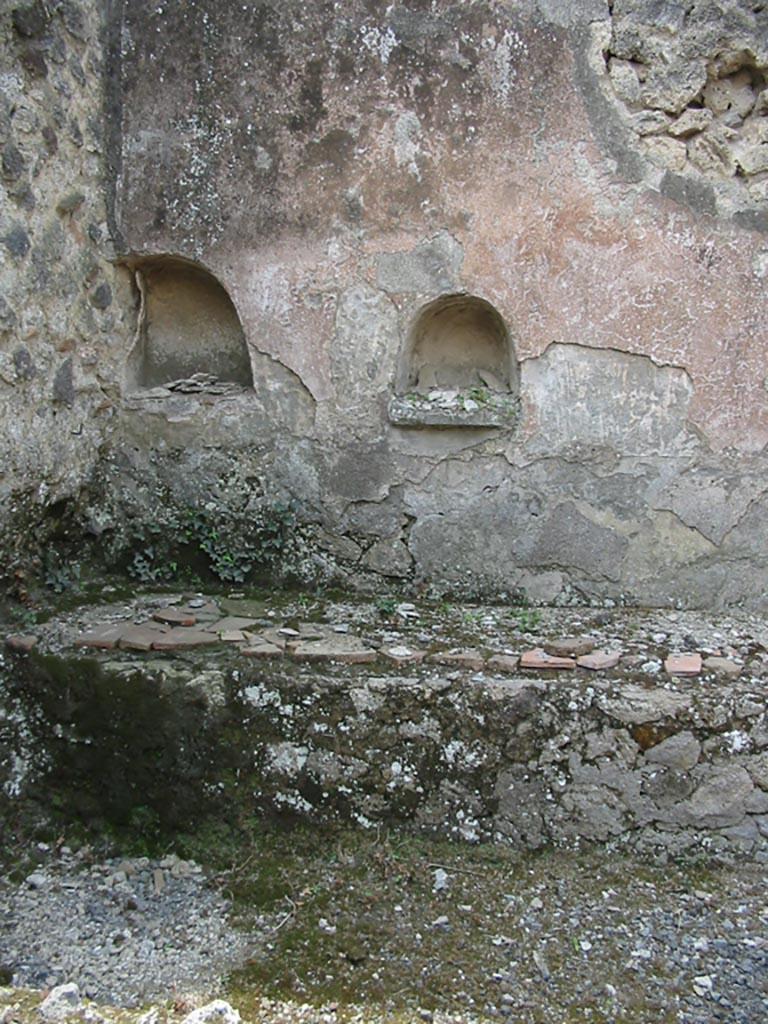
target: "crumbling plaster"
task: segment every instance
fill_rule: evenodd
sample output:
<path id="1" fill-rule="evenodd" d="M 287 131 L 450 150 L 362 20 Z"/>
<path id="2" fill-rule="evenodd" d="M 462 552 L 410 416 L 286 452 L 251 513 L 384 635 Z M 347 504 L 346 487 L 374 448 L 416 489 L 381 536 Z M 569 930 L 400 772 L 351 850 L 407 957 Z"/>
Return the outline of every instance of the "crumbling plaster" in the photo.
<path id="1" fill-rule="evenodd" d="M 112 504 L 149 516 L 158 486 L 186 492 L 195 445 L 220 452 L 232 465 L 231 477 L 297 502 L 342 578 L 352 582 L 371 569 L 380 578 L 509 592 L 522 587 L 535 599 L 762 604 L 768 537 L 760 519 L 768 428 L 766 377 L 768 242 L 759 170 L 745 181 L 696 164 L 665 165 L 637 127 L 638 113 L 670 106 L 651 87 L 665 58 L 683 78 L 690 64 L 716 76 L 726 50 L 750 51 L 756 86 L 762 81 L 764 15 L 729 0 L 665 4 L 669 25 L 646 0 L 557 4 L 535 0 L 381 4 L 372 0 L 316 5 L 219 1 L 96 3 L 59 3 L 38 37 L 49 47 L 54 25 L 69 47 L 93 50 L 94 65 L 83 102 L 101 131 L 86 190 L 104 221 L 101 271 L 112 288 L 111 321 L 85 333 L 111 421 L 87 420 L 91 447 L 53 454 L 42 432 L 39 456 L 6 472 L 7 489 L 18 492 L 35 477 L 46 487 L 67 465 L 72 496 L 101 458 L 95 447 L 105 439 Z M 103 262 L 164 255 L 191 260 L 211 270 L 233 301 L 249 350 L 255 391 L 223 401 L 118 395 L 135 328 L 136 306 L 126 273 Z M 505 320 L 519 365 L 519 413 L 498 426 L 397 426 L 388 413 L 408 332 L 425 303 L 459 291 L 489 302 Z M 79 174 L 68 149 L 49 166 L 58 186 Z M 17 63 L 26 42 L 6 15 L 3 44 Z M 85 41 L 66 35 L 66 11 L 83 10 Z M 40 102 L 34 82 L 18 73 L 17 102 Z M 768 125 L 756 98 L 739 133 Z M 619 88 L 633 59 L 639 84 L 634 100 Z M 6 317 L 6 362 L 23 331 Z M 196 463 L 201 496 L 214 486 L 203 458 Z M 11 401 L 23 409 L 23 384 L 16 369 Z M 687 106 L 707 108 L 706 96 L 693 93 Z M 88 379 L 76 354 L 73 380 Z M 88 405 L 75 386 L 77 417 Z M 39 392 L 41 415 L 52 407 Z"/>

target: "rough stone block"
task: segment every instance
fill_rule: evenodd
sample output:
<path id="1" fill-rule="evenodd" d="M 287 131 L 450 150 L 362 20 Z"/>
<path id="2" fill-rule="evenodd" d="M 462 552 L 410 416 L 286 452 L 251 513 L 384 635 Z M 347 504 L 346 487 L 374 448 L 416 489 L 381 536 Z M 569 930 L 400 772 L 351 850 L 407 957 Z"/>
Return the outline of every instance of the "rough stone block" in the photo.
<path id="1" fill-rule="evenodd" d="M 748 759 L 745 766 L 749 772 L 755 784 L 768 793 L 768 751 L 759 754 Z"/>
<path id="2" fill-rule="evenodd" d="M 711 111 L 704 108 L 698 109 L 690 108 L 685 111 L 669 126 L 668 133 L 675 138 L 687 138 L 706 129 L 713 120 L 713 115 Z"/>
<path id="3" fill-rule="evenodd" d="M 33 37 L 41 35 L 47 29 L 50 19 L 50 15 L 47 7 L 43 0 L 32 0 L 32 2 L 18 4 L 13 10 L 12 15 L 13 27 L 18 34 L 24 37 Z"/>
<path id="4" fill-rule="evenodd" d="M 598 705 L 609 715 L 628 725 L 636 725 L 657 722 L 665 718 L 678 716 L 692 704 L 690 695 L 677 693 L 661 688 L 650 689 L 632 684 L 621 687 L 621 692 L 611 696 L 599 696 Z"/>
<path id="5" fill-rule="evenodd" d="M 703 660 L 703 670 L 733 679 L 739 676 L 743 667 L 735 662 L 728 658 L 717 656 L 709 656 Z"/>
<path id="6" fill-rule="evenodd" d="M 182 1024 L 240 1024 L 241 1019 L 240 1013 L 224 1000 L 218 999 L 193 1011 L 183 1020 Z"/>
<path id="7" fill-rule="evenodd" d="M 585 637 L 573 637 L 551 640 L 547 641 L 543 644 L 543 648 L 546 653 L 555 657 L 568 658 L 578 658 L 591 652 L 595 646 L 595 642 L 589 638 Z"/>
<path id="8" fill-rule="evenodd" d="M 245 646 L 240 649 L 240 653 L 244 656 L 257 659 L 264 659 L 282 657 L 284 653 L 283 648 L 267 642 L 257 644 L 253 644 Z"/>
<path id="9" fill-rule="evenodd" d="M 684 142 L 665 137 L 651 137 L 644 140 L 644 151 L 649 160 L 657 166 L 678 173 L 685 169 L 688 158 L 688 154 Z"/>
<path id="10" fill-rule="evenodd" d="M 703 780 L 690 799 L 679 805 L 677 814 L 682 823 L 701 828 L 719 828 L 737 825 L 742 821 L 746 812 L 745 804 L 754 787 L 751 778 L 744 768 L 735 765 L 722 768 L 712 768 L 704 775 Z"/>
<path id="11" fill-rule="evenodd" d="M 691 139 L 688 145 L 688 156 L 692 163 L 703 172 L 720 177 L 729 177 L 735 174 L 737 168 L 731 145 L 731 140 L 725 134 L 726 130 L 716 125 Z"/>
<path id="12" fill-rule="evenodd" d="M 82 1005 L 78 986 L 72 982 L 54 987 L 40 1005 L 38 1009 L 39 1014 L 45 1021 L 56 1022 L 64 1021 L 66 1018 L 81 1014 Z"/>
<path id="13" fill-rule="evenodd" d="M 648 762 L 664 765 L 671 768 L 686 771 L 690 770 L 698 763 L 701 753 L 701 746 L 698 740 L 689 731 L 676 734 L 649 748 L 645 752 L 645 757 Z"/>
<path id="14" fill-rule="evenodd" d="M 74 405 L 75 395 L 73 365 L 71 356 L 63 362 L 56 372 L 53 385 L 53 400 L 68 406 Z"/>

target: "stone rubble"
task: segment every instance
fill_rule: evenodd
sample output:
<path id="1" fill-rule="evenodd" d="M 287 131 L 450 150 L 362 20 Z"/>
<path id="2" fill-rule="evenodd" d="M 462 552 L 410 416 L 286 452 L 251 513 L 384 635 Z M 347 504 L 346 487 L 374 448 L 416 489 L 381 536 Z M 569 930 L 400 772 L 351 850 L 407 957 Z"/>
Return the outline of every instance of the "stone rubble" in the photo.
<path id="1" fill-rule="evenodd" d="M 695 849 L 765 860 L 768 856 L 768 789 L 763 764 L 768 741 L 768 624 L 758 616 L 712 618 L 695 612 L 592 608 L 471 607 L 408 602 L 352 602 L 274 595 L 259 600 L 165 593 L 63 612 L 37 627 L 37 650 L 77 663 L 85 652 L 118 680 L 134 673 L 148 695 L 160 693 L 165 708 L 195 708 L 193 730 L 212 752 L 220 750 L 218 722 L 244 721 L 240 770 L 253 773 L 261 810 L 305 814 L 318 821 L 351 819 L 372 827 L 385 810 L 413 827 L 471 841 L 487 839 L 533 850 L 549 843 L 569 846 L 588 839 L 674 855 Z M 44 728 L 24 709 L 25 671 L 34 679 L 36 656 L 7 647 L 6 664 L 22 689 L 0 725 L 5 790 L 18 793 L 55 753 L 57 729 L 72 730 L 69 720 Z M 171 608 L 195 623 L 185 627 L 156 621 Z M 572 658 L 546 652 L 571 650 Z"/>
<path id="2" fill-rule="evenodd" d="M 226 904 L 202 884 L 197 866 L 171 855 L 158 862 L 116 859 L 88 865 L 87 858 L 49 848 L 38 851 L 47 885 L 39 890 L 4 878 L 0 964 L 37 993 L 0 987 L 0 1021 L 13 1024 L 70 1020 L 103 1024 L 275 1024 L 410 1022 L 484 1024 L 504 1019 L 525 1024 L 561 1024 L 565 1013 L 583 1020 L 596 1004 L 606 1019 L 638 1024 L 666 1020 L 687 1024 L 722 1021 L 762 1024 L 768 1011 L 768 922 L 765 905 L 766 869 L 659 866 L 618 857 L 610 863 L 597 851 L 570 856 L 553 853 L 507 864 L 504 872 L 470 851 L 425 866 L 428 849 L 413 851 L 387 838 L 372 845 L 360 892 L 339 882 L 352 876 L 331 857 L 309 857 L 304 864 L 313 882 L 286 916 L 273 912 L 259 919 L 259 932 L 234 931 L 225 923 Z M 252 963 L 264 956 L 277 973 L 290 967 L 298 993 L 292 1001 L 233 989 L 221 977 L 247 955 Z M 347 971 L 358 1002 L 328 1001 L 321 984 L 325 974 Z M 409 870 L 409 882 L 380 869 L 390 850 L 397 851 L 396 871 Z M 319 945 L 321 961 L 308 960 L 300 939 L 308 933 Z M 359 940 L 348 934 L 350 917 L 358 912 L 366 922 Z M 150 875 L 160 870 L 167 884 L 159 896 L 149 886 Z M 393 976 L 398 982 L 382 993 L 380 975 Z M 34 949 L 36 976 L 29 971 L 27 949 Z M 419 995 L 430 998 L 431 1009 L 418 1005 Z M 375 915 L 366 910 L 374 896 Z"/>
<path id="3" fill-rule="evenodd" d="M 350 631 L 348 623 L 303 623 L 300 628 L 267 626 L 256 616 L 225 614 L 213 599 L 191 598 L 182 605 L 170 602 L 184 599 L 172 597 L 159 609 L 140 611 L 130 608 L 123 611 L 123 620 L 92 624 L 68 640 L 72 646 L 94 650 L 165 651 L 189 649 L 220 643 L 231 644 L 245 656 L 253 658 L 278 658 L 284 655 L 303 661 L 363 664 L 380 658 L 397 665 L 426 661 L 430 664 L 459 667 L 475 671 L 510 673 L 520 670 L 571 670 L 608 671 L 623 666 L 649 664 L 639 654 L 625 652 L 615 639 L 609 649 L 596 649 L 596 640 L 589 637 L 549 637 L 541 646 L 485 655 L 478 648 L 414 649 L 402 644 L 365 641 Z M 656 646 L 667 645 L 662 668 L 669 676 L 698 676 L 704 673 L 737 678 L 743 667 L 736 655 L 725 657 L 719 647 L 700 644 L 700 651 L 671 650 L 670 635 L 659 631 L 649 638 Z M 27 654 L 40 642 L 40 634 L 7 633 L 4 642 L 10 650 Z M 419 618 L 414 605 L 402 603 L 396 613 L 406 621 Z"/>
<path id="4" fill-rule="evenodd" d="M 208 885 L 205 875 L 197 865 L 171 855 L 156 863 L 144 858 L 117 859 L 92 864 L 88 848 L 75 853 L 61 848 L 58 856 L 44 843 L 39 854 L 45 863 L 20 885 L 0 877 L 0 965 L 10 969 L 14 986 L 53 990 L 39 1010 L 48 1021 L 59 1021 L 80 1010 L 80 997 L 118 1005 L 135 1005 L 185 992 L 211 991 L 218 986 L 221 975 L 241 963 L 257 941 L 246 932 L 234 930 L 227 922 L 227 900 Z"/>

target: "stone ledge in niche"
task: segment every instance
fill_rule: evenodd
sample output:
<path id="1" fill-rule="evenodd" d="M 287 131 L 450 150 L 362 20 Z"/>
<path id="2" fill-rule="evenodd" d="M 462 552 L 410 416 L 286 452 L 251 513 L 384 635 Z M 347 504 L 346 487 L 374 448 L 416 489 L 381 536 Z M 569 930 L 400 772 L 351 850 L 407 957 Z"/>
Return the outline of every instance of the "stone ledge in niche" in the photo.
<path id="1" fill-rule="evenodd" d="M 519 416 L 519 403 L 510 395 L 493 393 L 477 397 L 459 392 L 444 390 L 418 394 L 396 395 L 391 398 L 388 410 L 389 421 L 395 426 L 417 428 L 422 427 L 512 428 L 516 426 Z"/>

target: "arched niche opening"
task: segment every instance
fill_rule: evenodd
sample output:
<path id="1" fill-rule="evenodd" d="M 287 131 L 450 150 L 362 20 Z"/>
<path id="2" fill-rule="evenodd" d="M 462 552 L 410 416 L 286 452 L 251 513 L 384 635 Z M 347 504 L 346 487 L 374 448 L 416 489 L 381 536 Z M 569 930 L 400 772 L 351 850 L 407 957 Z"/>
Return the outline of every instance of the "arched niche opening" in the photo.
<path id="1" fill-rule="evenodd" d="M 513 343 L 501 314 L 485 299 L 465 294 L 450 294 L 431 301 L 417 312 L 402 350 L 395 393 L 389 404 L 389 421 L 398 427 L 428 427 L 514 428 L 518 417 L 518 366 Z"/>
<path id="2" fill-rule="evenodd" d="M 412 391 L 424 394 L 435 388 L 465 391 L 480 389 L 507 394 L 517 391 L 517 363 L 510 335 L 502 317 L 490 303 L 479 297 L 463 294 L 452 294 L 438 298 L 421 308 L 414 319 L 404 348 L 397 389 L 400 394 Z"/>
<path id="3" fill-rule="evenodd" d="M 250 388 L 254 385 L 251 364 L 242 326 L 235 307 L 226 290 L 211 272 L 193 261 L 173 256 L 144 256 L 126 260 L 125 264 L 133 274 L 139 302 L 137 338 L 128 361 L 128 376 L 130 385 L 141 388 L 155 388 L 186 381 L 201 384 L 198 390 L 214 390 L 227 386 Z"/>

